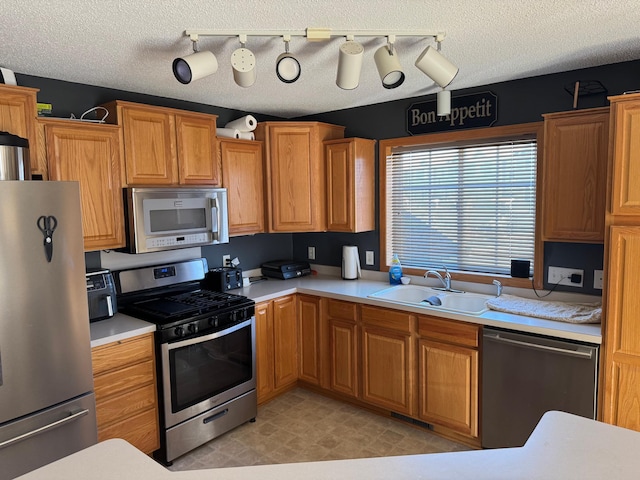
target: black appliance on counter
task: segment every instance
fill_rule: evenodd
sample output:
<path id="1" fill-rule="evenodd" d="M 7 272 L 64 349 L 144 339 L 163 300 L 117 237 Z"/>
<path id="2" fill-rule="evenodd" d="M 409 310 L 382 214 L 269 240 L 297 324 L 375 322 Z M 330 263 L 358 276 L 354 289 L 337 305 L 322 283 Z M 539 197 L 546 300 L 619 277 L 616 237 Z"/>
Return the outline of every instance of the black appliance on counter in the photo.
<path id="1" fill-rule="evenodd" d="M 222 292 L 243 287 L 242 269 L 235 267 L 219 267 L 210 270 L 206 273 L 205 278 L 202 283 L 203 287 L 207 289 Z"/>
<path id="2" fill-rule="evenodd" d="M 157 324 L 155 336 L 160 420 L 161 448 L 153 454 L 155 458 L 165 464 L 243 423 L 254 420 L 257 414 L 257 404 L 255 362 L 255 302 L 247 297 L 202 289 L 201 284 L 208 269 L 206 258 L 114 272 L 120 312 Z"/>
<path id="3" fill-rule="evenodd" d="M 264 263 L 261 267 L 263 276 L 280 279 L 287 279 L 310 275 L 311 271 L 309 263 L 304 261 L 284 260 L 277 260 Z"/>
<path id="4" fill-rule="evenodd" d="M 93 322 L 113 317 L 117 311 L 117 296 L 113 278 L 109 270 L 105 269 L 95 269 L 86 272 L 86 283 L 89 312 L 89 321 Z"/>

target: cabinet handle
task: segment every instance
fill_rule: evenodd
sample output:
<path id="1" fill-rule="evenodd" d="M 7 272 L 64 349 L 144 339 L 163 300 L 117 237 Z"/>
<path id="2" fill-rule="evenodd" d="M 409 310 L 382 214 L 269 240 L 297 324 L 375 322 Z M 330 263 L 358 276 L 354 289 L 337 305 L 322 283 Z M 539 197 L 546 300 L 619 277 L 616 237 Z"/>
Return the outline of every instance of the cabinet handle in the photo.
<path id="1" fill-rule="evenodd" d="M 89 410 L 85 409 L 81 411 L 36 429 L 15 437 L 7 440 L 0 443 L 0 449 L 4 448 L 21 441 L 45 432 L 52 429 L 73 421 L 89 413 Z"/>
<path id="2" fill-rule="evenodd" d="M 572 350 L 532 343 L 511 339 L 500 336 L 500 334 L 485 334 L 484 337 L 497 342 L 515 345 L 535 349 L 549 351 L 553 353 L 558 353 L 582 358 L 591 359 L 593 355 L 593 350 Z"/>

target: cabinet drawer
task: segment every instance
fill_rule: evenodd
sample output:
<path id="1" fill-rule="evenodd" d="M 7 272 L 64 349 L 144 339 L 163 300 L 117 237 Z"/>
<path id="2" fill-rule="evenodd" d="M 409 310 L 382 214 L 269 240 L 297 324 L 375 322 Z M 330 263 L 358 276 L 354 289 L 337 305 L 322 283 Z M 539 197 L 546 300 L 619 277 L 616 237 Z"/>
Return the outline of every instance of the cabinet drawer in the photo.
<path id="1" fill-rule="evenodd" d="M 353 303 L 336 300 L 328 300 L 328 313 L 329 317 L 334 318 L 353 321 L 356 321 L 357 317 L 357 304 Z"/>
<path id="2" fill-rule="evenodd" d="M 366 306 L 362 306 L 362 321 L 367 324 L 402 332 L 405 333 L 410 333 L 413 316 L 403 312 L 381 308 Z"/>
<path id="3" fill-rule="evenodd" d="M 94 378 L 94 390 L 96 398 L 98 402 L 109 397 L 146 384 L 154 384 L 154 364 L 153 360 L 149 360 L 140 363 L 114 371 L 99 375 Z"/>
<path id="4" fill-rule="evenodd" d="M 153 334 L 147 334 L 142 336 L 116 342 L 92 349 L 93 374 L 95 376 L 101 373 L 142 361 L 153 358 Z"/>
<path id="5" fill-rule="evenodd" d="M 98 428 L 98 441 L 100 442 L 108 439 L 117 438 L 121 438 L 127 441 L 140 450 L 148 454 L 159 448 L 159 437 L 158 426 L 155 409 L 150 409 L 127 419 L 113 424 L 105 428 Z"/>
<path id="6" fill-rule="evenodd" d="M 154 407 L 156 403 L 156 399 L 155 384 L 150 384 L 120 395 L 111 397 L 106 400 L 97 403 L 96 408 L 97 420 L 98 426 L 107 425 L 116 421 L 132 416 L 140 411 Z"/>
<path id="7" fill-rule="evenodd" d="M 434 339 L 459 345 L 477 348 L 479 344 L 479 332 L 481 327 L 478 325 L 469 324 L 448 320 L 439 319 L 431 317 L 419 316 L 419 336 Z"/>

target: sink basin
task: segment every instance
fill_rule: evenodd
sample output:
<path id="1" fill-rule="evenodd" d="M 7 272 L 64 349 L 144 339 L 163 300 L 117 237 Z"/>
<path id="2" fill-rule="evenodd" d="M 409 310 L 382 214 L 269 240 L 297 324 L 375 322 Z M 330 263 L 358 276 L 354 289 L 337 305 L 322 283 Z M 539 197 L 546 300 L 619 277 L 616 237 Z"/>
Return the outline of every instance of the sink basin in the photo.
<path id="1" fill-rule="evenodd" d="M 424 307 L 430 309 L 442 310 L 471 315 L 479 315 L 487 311 L 486 302 L 492 296 L 465 292 L 459 293 L 441 291 L 429 287 L 410 285 L 400 285 L 387 288 L 369 295 L 368 297 L 407 305 Z M 439 300 L 440 305 L 437 305 Z"/>

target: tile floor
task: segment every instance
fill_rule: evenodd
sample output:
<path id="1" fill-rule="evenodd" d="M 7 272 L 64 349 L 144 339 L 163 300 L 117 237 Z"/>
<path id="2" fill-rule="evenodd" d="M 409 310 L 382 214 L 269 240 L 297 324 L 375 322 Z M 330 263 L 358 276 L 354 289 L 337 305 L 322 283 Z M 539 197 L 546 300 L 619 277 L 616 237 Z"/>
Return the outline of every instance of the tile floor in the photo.
<path id="1" fill-rule="evenodd" d="M 299 462 L 441 452 L 469 450 L 467 446 L 444 439 L 428 431 L 414 427 L 320 395 L 301 388 L 296 388 L 259 407 L 256 422 L 244 424 L 237 428 L 175 460 L 169 470 L 178 471 L 211 468 Z"/>

